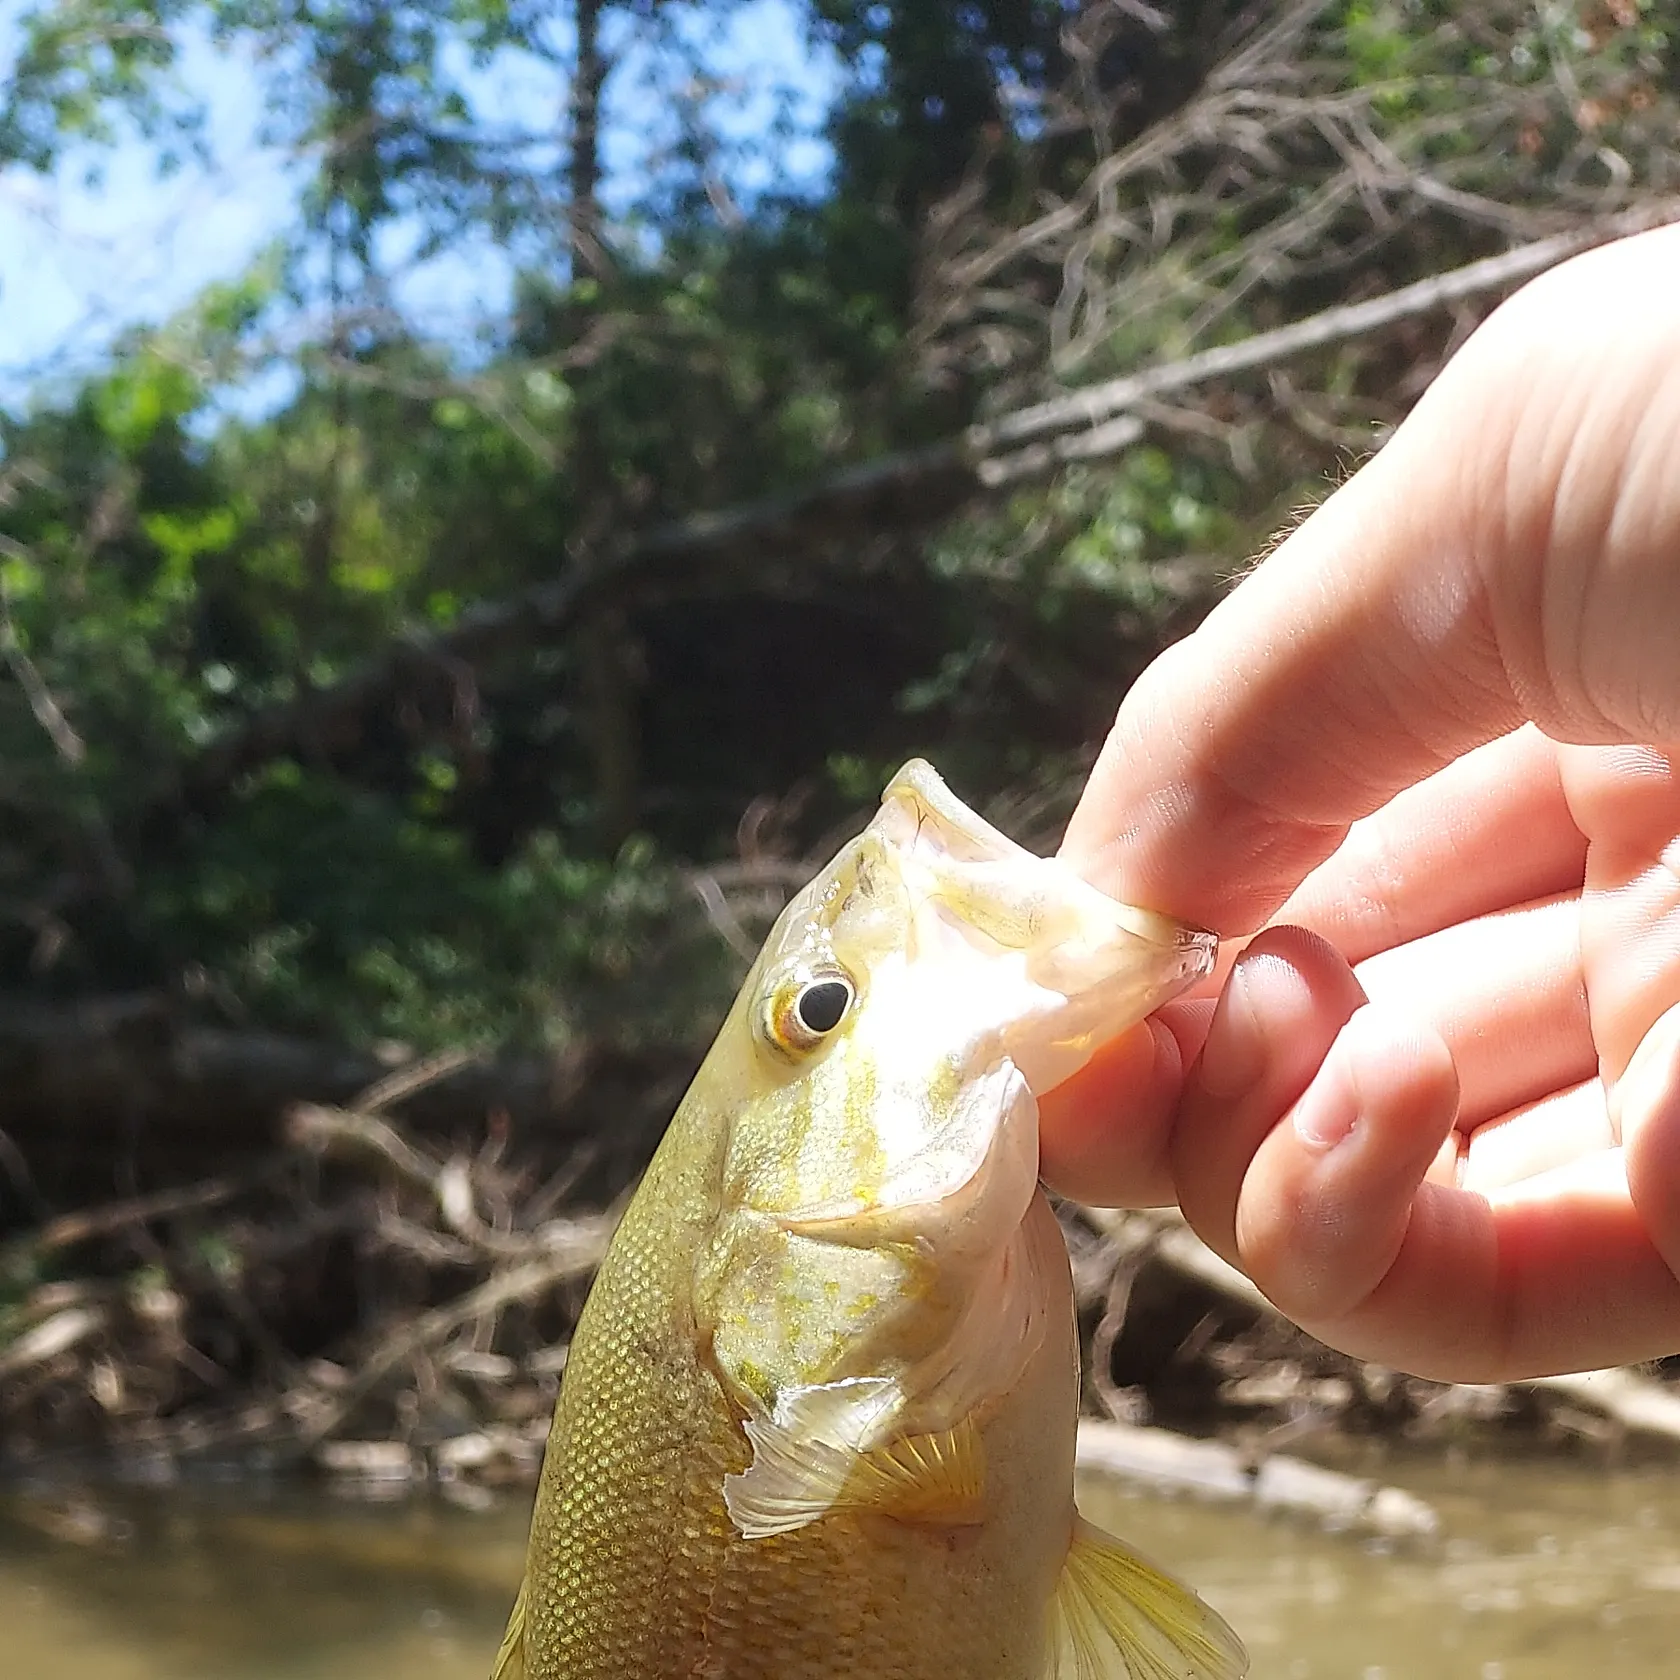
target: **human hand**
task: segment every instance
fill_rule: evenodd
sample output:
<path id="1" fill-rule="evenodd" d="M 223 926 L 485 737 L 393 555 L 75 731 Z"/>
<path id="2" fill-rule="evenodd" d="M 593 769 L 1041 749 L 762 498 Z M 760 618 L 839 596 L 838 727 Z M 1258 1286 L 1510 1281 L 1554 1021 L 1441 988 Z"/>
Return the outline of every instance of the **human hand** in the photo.
<path id="1" fill-rule="evenodd" d="M 1488 1382 L 1680 1351 L 1680 366 L 1680 228 L 1666 228 L 1584 254 L 1524 288 L 1473 335 L 1378 456 L 1315 513 L 1128 693 L 1068 831 L 1062 855 L 1115 895 L 1216 929 L 1233 941 L 1213 982 L 1136 1029 L 1042 1105 L 1044 1175 L 1073 1196 L 1131 1206 L 1177 1200 L 1197 1232 L 1314 1335 L 1352 1353 L 1437 1378 Z"/>

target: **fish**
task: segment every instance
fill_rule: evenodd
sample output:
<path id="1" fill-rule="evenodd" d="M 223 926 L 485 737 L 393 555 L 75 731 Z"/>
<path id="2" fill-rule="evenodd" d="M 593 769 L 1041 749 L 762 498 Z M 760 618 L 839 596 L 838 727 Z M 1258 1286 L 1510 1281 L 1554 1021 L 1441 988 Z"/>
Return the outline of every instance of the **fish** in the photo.
<path id="1" fill-rule="evenodd" d="M 1073 1495 L 1080 1357 L 1066 1243 L 1038 1178 L 1037 1096 L 1077 1071 L 1098 1046 L 1211 969 L 1215 936 L 1110 899 L 1059 862 L 1026 851 L 967 807 L 918 759 L 893 776 L 871 821 L 781 912 L 625 1212 L 574 1330 L 536 1493 L 526 1567 L 492 1680 L 1238 1680 L 1248 1665 L 1238 1636 L 1192 1590 L 1077 1515 Z"/>

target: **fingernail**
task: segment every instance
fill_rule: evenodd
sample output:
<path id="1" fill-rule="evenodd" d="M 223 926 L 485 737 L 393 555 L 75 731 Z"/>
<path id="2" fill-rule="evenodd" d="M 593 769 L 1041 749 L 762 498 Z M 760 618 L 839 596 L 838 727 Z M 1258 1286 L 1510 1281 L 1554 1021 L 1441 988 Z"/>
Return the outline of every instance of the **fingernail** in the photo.
<path id="1" fill-rule="evenodd" d="M 1309 1148 L 1325 1153 L 1344 1140 L 1353 1129 L 1359 1114 L 1357 1095 L 1346 1076 L 1337 1065 L 1334 1051 L 1292 1110 L 1292 1123 L 1297 1137 Z"/>
<path id="2" fill-rule="evenodd" d="M 1240 958 L 1221 996 L 1200 1055 L 1197 1078 L 1209 1095 L 1227 1101 L 1242 1094 L 1257 1084 L 1266 1063 L 1266 1043 L 1254 1004 L 1249 966 Z M 1263 955 L 1250 961 L 1268 961 Z"/>

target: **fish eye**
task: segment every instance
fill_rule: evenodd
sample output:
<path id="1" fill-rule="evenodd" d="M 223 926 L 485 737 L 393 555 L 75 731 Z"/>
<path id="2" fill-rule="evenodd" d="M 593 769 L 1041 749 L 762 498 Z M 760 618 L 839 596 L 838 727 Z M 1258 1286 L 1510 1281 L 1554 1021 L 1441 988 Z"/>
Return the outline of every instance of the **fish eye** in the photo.
<path id="1" fill-rule="evenodd" d="M 786 1054 L 798 1055 L 812 1050 L 839 1027 L 856 999 L 856 987 L 850 976 L 838 968 L 829 967 L 803 976 L 780 988 L 768 999 L 763 1021 L 766 1035 L 773 1047 Z"/>
<path id="2" fill-rule="evenodd" d="M 798 993 L 793 1009 L 805 1028 L 814 1035 L 823 1036 L 833 1031 L 843 1018 L 852 1001 L 853 991 L 849 981 L 838 976 L 811 981 Z"/>

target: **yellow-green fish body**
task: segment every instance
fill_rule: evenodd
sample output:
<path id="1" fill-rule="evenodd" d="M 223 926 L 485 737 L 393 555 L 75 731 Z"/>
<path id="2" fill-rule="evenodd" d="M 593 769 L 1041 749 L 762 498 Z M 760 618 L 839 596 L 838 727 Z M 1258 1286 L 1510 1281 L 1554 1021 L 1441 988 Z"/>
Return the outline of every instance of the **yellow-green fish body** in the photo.
<path id="1" fill-rule="evenodd" d="M 498 1662 L 496 1680 L 1119 1680 L 1235 1680 L 1245 1667 L 1239 1642 L 1196 1597 L 1078 1519 L 1071 1499 L 1079 1366 L 1065 1245 L 1037 1184 L 1036 1089 L 1056 1084 L 1113 1034 L 1207 969 L 1212 940 L 1105 899 L 1056 865 L 1021 850 L 965 809 L 924 764 L 910 764 L 888 787 L 879 816 L 782 914 L 624 1217 L 574 1334 L 537 1496 L 526 1576 Z"/>

